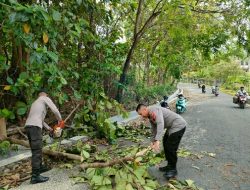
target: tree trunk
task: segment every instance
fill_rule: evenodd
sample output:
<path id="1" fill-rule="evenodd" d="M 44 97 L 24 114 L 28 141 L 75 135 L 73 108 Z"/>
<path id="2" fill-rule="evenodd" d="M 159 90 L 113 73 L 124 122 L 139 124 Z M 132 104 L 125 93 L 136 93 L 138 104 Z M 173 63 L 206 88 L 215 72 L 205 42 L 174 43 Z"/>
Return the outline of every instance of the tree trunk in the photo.
<path id="1" fill-rule="evenodd" d="M 141 28 L 142 29 L 139 29 L 141 24 L 142 12 L 142 7 L 144 3 L 144 0 L 139 0 L 139 4 L 137 10 L 135 23 L 134 28 L 133 42 L 128 53 L 126 60 L 124 64 L 123 71 L 120 77 L 119 84 L 117 92 L 116 99 L 119 102 L 121 102 L 122 98 L 123 90 L 123 86 L 125 83 L 128 70 L 130 66 L 130 62 L 133 55 L 135 49 L 139 41 L 143 35 L 155 19 L 159 14 L 160 16 L 161 11 L 159 11 L 160 10 L 162 9 L 164 4 L 159 8 L 159 6 L 162 1 L 159 1 L 155 7 L 152 13 L 145 22 Z M 158 9 L 159 9 L 158 11 L 157 10 Z"/>
<path id="2" fill-rule="evenodd" d="M 138 40 L 136 36 L 131 47 L 127 56 L 126 60 L 124 64 L 123 71 L 120 77 L 118 89 L 116 97 L 116 100 L 119 102 L 121 102 L 122 98 L 123 90 L 123 86 L 121 85 L 124 85 L 126 80 L 127 73 L 129 68 L 131 59 L 138 42 Z"/>
<path id="3" fill-rule="evenodd" d="M 6 123 L 5 118 L 0 118 L 0 136 L 8 137 L 7 136 L 6 127 Z"/>

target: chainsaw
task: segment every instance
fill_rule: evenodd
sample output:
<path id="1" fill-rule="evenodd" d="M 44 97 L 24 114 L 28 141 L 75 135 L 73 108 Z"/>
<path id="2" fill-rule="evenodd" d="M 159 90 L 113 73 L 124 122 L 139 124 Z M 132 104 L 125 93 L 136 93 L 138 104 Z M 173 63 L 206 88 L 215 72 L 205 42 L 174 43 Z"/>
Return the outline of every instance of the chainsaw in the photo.
<path id="1" fill-rule="evenodd" d="M 52 129 L 53 129 L 51 133 L 50 134 L 51 137 L 54 138 L 61 138 L 63 133 L 63 129 L 65 128 L 65 124 L 67 121 L 77 109 L 80 105 L 79 103 L 70 113 L 66 118 L 66 119 L 59 122 L 55 126 L 54 125 Z"/>

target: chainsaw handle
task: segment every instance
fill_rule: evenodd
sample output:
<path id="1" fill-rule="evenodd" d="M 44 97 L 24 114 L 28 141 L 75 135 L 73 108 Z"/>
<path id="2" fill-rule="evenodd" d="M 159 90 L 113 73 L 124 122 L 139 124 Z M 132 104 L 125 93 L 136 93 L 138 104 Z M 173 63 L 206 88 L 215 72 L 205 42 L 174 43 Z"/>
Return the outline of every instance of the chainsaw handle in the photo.
<path id="1" fill-rule="evenodd" d="M 65 124 L 67 121 L 71 116 L 77 109 L 81 104 L 77 104 L 77 105 L 71 112 L 64 121 Z"/>

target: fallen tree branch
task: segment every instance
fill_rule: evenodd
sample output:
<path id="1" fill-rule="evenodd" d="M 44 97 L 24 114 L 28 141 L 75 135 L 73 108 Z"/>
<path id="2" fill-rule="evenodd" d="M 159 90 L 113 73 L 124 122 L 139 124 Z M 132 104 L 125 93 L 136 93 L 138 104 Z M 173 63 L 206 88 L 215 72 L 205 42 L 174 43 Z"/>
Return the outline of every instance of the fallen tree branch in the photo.
<path id="1" fill-rule="evenodd" d="M 17 129 L 22 136 L 26 139 L 28 139 L 28 138 L 18 127 Z"/>
<path id="2" fill-rule="evenodd" d="M 16 126 L 16 127 L 9 130 L 7 130 L 7 136 L 13 135 L 19 133 L 21 132 L 19 131 L 24 132 L 25 132 L 25 128 L 24 127 L 20 127 Z"/>
<path id="3" fill-rule="evenodd" d="M 118 164 L 121 164 L 129 161 L 133 161 L 138 157 L 142 156 L 148 152 L 151 148 L 150 146 L 137 153 L 133 156 L 128 156 L 110 161 L 103 163 L 98 162 L 92 163 L 86 163 L 80 164 L 80 168 L 82 169 L 91 168 L 99 168 L 111 166 Z M 50 150 L 46 148 L 45 147 L 42 151 L 44 154 L 56 157 L 61 157 L 73 160 L 82 161 L 82 157 L 78 155 L 74 154 L 67 153 L 56 151 Z M 7 140 L 14 144 L 18 144 L 28 148 L 30 148 L 29 143 L 26 141 L 8 137 L 4 137 L 4 138 L 0 140 Z"/>
<path id="4" fill-rule="evenodd" d="M 81 161 L 82 157 L 78 155 L 67 153 L 56 151 L 50 150 L 46 148 L 45 148 L 42 150 L 44 154 L 56 157 L 61 157 L 74 160 Z M 4 138 L 3 139 L 3 140 L 7 140 L 14 144 L 18 144 L 28 148 L 30 148 L 29 143 L 27 141 L 23 140 L 16 139 L 14 138 L 6 137 Z"/>
<path id="5" fill-rule="evenodd" d="M 129 156 L 117 159 L 103 163 L 98 162 L 92 163 L 85 163 L 80 165 L 80 168 L 84 170 L 84 169 L 89 168 L 99 168 L 112 166 L 117 164 L 121 164 L 125 162 L 132 161 L 133 161 L 138 157 L 142 156 L 148 152 L 151 148 L 152 147 L 148 147 L 139 152 L 134 156 Z"/>

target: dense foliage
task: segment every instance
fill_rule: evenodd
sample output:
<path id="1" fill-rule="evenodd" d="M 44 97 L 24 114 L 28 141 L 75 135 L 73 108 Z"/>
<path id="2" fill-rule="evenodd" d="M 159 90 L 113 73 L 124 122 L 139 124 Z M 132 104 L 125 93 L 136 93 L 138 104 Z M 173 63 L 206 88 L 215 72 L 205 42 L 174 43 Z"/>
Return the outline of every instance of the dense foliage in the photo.
<path id="1" fill-rule="evenodd" d="M 114 99 L 126 105 L 132 102 L 144 101 L 170 92 L 175 82 L 179 80 L 185 72 L 196 71 L 219 59 L 224 59 L 228 56 L 241 56 L 236 53 L 241 49 L 249 52 L 248 35 L 249 1 L 216 0 L 207 2 L 194 0 L 181 0 L 175 1 L 159 0 L 155 1 L 135 0 L 126 1 L 122 0 L 87 0 L 67 1 L 1 0 L 0 5 L 0 105 L 0 116 L 9 119 L 23 119 L 38 89 L 44 87 L 48 89 L 52 98 L 60 105 L 61 110 L 71 111 L 64 107 L 67 103 L 75 105 L 78 101 L 85 100 L 81 112 L 77 116 L 77 122 L 94 125 L 106 137 L 114 134 L 112 124 L 106 119 L 113 113 L 122 112 L 123 108 Z"/>

